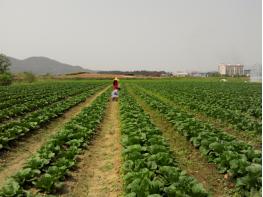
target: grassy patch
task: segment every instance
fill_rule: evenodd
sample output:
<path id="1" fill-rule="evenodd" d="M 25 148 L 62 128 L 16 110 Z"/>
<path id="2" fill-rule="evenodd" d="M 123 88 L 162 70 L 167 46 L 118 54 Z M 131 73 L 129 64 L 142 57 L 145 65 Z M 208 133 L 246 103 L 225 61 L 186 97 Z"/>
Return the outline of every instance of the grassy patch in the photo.
<path id="1" fill-rule="evenodd" d="M 100 170 L 104 172 L 112 170 L 114 166 L 113 165 L 112 163 L 106 163 L 105 165 L 100 168 Z"/>

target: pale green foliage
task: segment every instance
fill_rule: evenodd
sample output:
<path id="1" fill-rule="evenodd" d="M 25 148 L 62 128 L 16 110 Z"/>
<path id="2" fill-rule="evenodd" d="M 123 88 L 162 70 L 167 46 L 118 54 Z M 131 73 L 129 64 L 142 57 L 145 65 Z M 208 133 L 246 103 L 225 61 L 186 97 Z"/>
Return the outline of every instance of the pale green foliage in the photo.
<path id="1" fill-rule="evenodd" d="M 36 76 L 31 72 L 25 72 L 23 73 L 24 77 L 24 80 L 27 82 L 31 83 L 35 81 L 36 80 Z"/>
<path id="2" fill-rule="evenodd" d="M 4 72 L 2 73 L 0 73 L 0 85 L 7 86 L 5 85 L 10 85 L 12 83 L 13 77 L 11 74 L 12 73 Z"/>
<path id="3" fill-rule="evenodd" d="M 11 66 L 11 63 L 7 56 L 3 55 L 5 54 L 0 54 L 0 74 L 3 73 L 7 72 L 8 71 L 10 66 Z"/>

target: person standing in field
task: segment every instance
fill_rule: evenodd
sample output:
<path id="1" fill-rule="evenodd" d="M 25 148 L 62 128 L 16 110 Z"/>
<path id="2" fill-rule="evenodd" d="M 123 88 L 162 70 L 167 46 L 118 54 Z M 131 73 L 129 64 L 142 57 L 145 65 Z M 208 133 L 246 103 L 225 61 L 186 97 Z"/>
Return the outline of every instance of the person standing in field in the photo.
<path id="1" fill-rule="evenodd" d="M 118 91 L 119 89 L 119 81 L 117 77 L 115 77 L 113 81 L 113 90 L 117 89 Z"/>
<path id="2" fill-rule="evenodd" d="M 111 95 L 112 99 L 112 101 L 118 101 L 118 90 L 120 89 L 119 86 L 119 81 L 117 77 L 115 77 L 113 81 L 113 90 Z"/>

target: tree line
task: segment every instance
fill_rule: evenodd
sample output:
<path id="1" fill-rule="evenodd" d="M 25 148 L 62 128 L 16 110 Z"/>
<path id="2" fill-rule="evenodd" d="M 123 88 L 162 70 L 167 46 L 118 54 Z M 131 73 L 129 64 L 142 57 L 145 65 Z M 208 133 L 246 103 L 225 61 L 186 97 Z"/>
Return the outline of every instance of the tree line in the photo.
<path id="1" fill-rule="evenodd" d="M 14 81 L 14 77 L 10 71 L 11 63 L 11 62 L 7 56 L 3 54 L 0 54 L 0 85 L 5 86 L 5 85 L 9 85 Z M 36 76 L 33 73 L 29 72 L 24 72 L 23 75 L 24 80 L 27 82 L 31 83 L 36 80 Z"/>

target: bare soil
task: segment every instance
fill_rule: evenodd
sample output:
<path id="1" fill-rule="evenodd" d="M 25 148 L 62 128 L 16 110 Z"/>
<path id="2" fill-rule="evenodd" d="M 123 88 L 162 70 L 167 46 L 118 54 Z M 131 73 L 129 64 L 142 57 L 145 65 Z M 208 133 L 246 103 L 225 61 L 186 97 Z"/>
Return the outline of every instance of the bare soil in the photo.
<path id="1" fill-rule="evenodd" d="M 231 188 L 234 187 L 234 184 L 224 179 L 224 175 L 219 173 L 218 172 L 215 165 L 207 162 L 206 158 L 200 154 L 200 152 L 193 146 L 191 144 L 186 138 L 178 133 L 175 129 L 171 123 L 170 123 L 163 117 L 158 113 L 150 108 L 142 99 L 135 95 L 133 91 L 130 88 L 129 91 L 131 94 L 143 108 L 145 112 L 149 114 L 154 124 L 160 129 L 170 146 L 171 151 L 174 153 L 175 158 L 178 163 L 179 167 L 184 170 L 190 175 L 196 178 L 198 182 L 202 183 L 206 190 L 212 193 L 213 197 L 223 197 L 232 196 L 228 193 L 231 193 Z"/>
<path id="2" fill-rule="evenodd" d="M 81 160 L 78 164 L 78 169 L 71 173 L 71 179 L 67 181 L 65 187 L 67 190 L 60 196 L 75 197 L 116 197 L 122 195 L 122 182 L 120 173 L 121 165 L 121 154 L 120 133 L 119 110 L 119 106 L 118 102 L 110 102 L 110 103 L 106 111 L 105 117 L 97 134 L 95 138 L 87 149 L 84 154 L 80 155 L 80 160 Z"/>
<path id="3" fill-rule="evenodd" d="M 60 79 L 66 79 L 79 78 L 94 79 L 92 78 L 99 79 L 114 79 L 116 77 L 120 79 L 144 79 L 146 78 L 159 79 L 162 77 L 149 76 L 137 75 L 129 76 L 131 75 L 115 74 L 109 74 L 91 73 L 71 73 L 73 74 L 61 75 L 55 76 L 55 78 Z"/>
<path id="4" fill-rule="evenodd" d="M 37 152 L 37 151 L 51 136 L 57 132 L 69 121 L 79 113 L 85 107 L 89 106 L 102 92 L 106 91 L 108 87 L 95 94 L 88 98 L 83 102 L 73 107 L 67 111 L 60 117 L 55 119 L 49 123 L 45 126 L 35 131 L 32 135 L 22 138 L 12 146 L 10 150 L 4 152 L 0 152 L 0 186 L 3 185 L 6 179 L 14 174 L 23 167 L 27 159 Z"/>
<path id="5" fill-rule="evenodd" d="M 131 76 L 123 75 L 106 74 L 92 73 L 88 73 L 74 74 L 74 73 L 70 75 L 62 75 L 58 77 L 63 78 L 92 78 L 99 79 L 97 78 L 104 79 L 114 79 L 115 77 L 120 78 L 132 78 Z"/>

